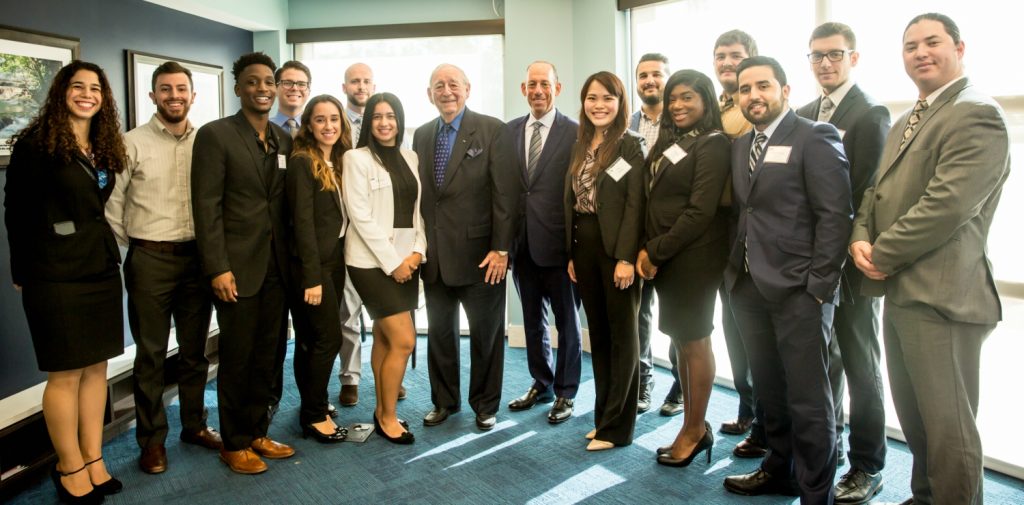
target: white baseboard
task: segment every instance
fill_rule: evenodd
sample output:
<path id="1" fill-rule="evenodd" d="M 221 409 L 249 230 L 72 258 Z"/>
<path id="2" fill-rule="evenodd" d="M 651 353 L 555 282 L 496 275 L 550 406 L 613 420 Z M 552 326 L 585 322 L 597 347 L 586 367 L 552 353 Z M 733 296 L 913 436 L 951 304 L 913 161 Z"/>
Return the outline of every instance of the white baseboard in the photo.
<path id="1" fill-rule="evenodd" d="M 526 348 L 525 335 L 525 330 L 523 326 L 511 324 L 507 326 L 508 343 L 510 347 Z M 589 333 L 587 329 L 583 327 L 582 332 L 582 346 L 584 352 L 590 352 Z M 553 327 L 549 327 L 551 345 L 552 349 L 557 349 L 557 330 Z"/>

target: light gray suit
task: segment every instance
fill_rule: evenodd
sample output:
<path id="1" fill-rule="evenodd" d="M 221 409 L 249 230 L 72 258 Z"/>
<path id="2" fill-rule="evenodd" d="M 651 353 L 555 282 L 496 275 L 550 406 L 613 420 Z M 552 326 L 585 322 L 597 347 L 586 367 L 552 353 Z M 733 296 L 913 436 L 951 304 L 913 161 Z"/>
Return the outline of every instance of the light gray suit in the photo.
<path id="1" fill-rule="evenodd" d="M 895 121 L 885 145 L 875 187 L 866 191 L 855 222 L 851 242 L 866 241 L 873 243 L 872 260 L 876 268 L 889 276 L 883 281 L 866 281 L 862 288 L 863 295 L 886 296 L 883 321 L 888 370 L 897 413 L 915 461 L 911 484 L 915 503 L 973 504 L 982 502 L 982 447 L 975 421 L 978 406 L 979 360 L 981 343 L 1001 319 L 1001 307 L 986 250 L 987 234 L 1009 170 L 1008 135 L 1004 113 L 994 100 L 977 92 L 965 77 L 947 88 L 921 115 L 920 121 L 903 149 L 899 149 L 910 111 Z"/>

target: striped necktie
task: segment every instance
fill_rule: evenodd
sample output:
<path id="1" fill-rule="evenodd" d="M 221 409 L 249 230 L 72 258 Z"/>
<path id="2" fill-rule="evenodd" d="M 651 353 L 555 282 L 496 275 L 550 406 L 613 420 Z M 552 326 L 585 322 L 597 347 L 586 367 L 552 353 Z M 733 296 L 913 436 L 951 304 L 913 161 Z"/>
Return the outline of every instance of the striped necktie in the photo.
<path id="1" fill-rule="evenodd" d="M 900 146 L 900 150 L 902 150 L 912 135 L 921 118 L 921 114 L 929 107 L 928 102 L 924 99 L 917 100 L 917 102 L 908 120 L 907 126 L 905 128 Z"/>
<path id="2" fill-rule="evenodd" d="M 753 174 L 756 165 L 762 154 L 767 137 L 763 132 L 758 132 L 754 140 L 750 154 L 749 163 L 749 170 L 751 175 Z"/>
<path id="3" fill-rule="evenodd" d="M 530 140 L 527 167 L 527 178 L 530 180 L 535 171 L 542 149 L 541 135 L 540 130 L 543 125 L 540 121 L 536 121 L 532 124 L 533 130 L 532 135 Z"/>

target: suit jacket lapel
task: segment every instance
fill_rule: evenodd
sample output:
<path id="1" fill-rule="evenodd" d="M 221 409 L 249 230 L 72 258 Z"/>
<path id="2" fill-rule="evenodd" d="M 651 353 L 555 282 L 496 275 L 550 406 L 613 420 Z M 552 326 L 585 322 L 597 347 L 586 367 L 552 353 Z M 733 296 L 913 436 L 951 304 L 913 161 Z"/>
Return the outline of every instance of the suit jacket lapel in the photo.
<path id="1" fill-rule="evenodd" d="M 675 166 L 677 164 L 672 163 L 666 158 L 662 157 L 661 165 L 654 176 L 649 186 L 653 188 L 663 178 L 663 174 L 671 167 Z M 689 157 L 689 154 L 698 137 L 690 136 L 686 136 L 676 143 Z M 678 162 L 681 163 L 686 159 L 685 157 Z"/>
<path id="2" fill-rule="evenodd" d="M 742 158 L 743 162 L 734 167 L 732 181 L 735 191 L 743 197 L 743 201 L 748 201 L 750 192 L 752 175 L 749 172 L 748 163 L 750 150 L 752 145 L 754 135 L 756 134 L 756 130 L 751 131 L 739 137 L 734 141 L 740 152 L 744 154 Z"/>
<path id="3" fill-rule="evenodd" d="M 253 139 L 255 132 L 240 110 L 235 117 L 235 127 L 237 132 L 242 140 L 242 144 L 250 154 L 257 176 L 264 189 L 269 189 L 269 185 L 263 172 L 263 160 L 264 154 L 257 151 L 256 144 Z"/>
<path id="4" fill-rule="evenodd" d="M 909 111 L 901 117 L 899 122 L 895 124 L 886 149 L 895 149 L 896 152 L 890 162 L 883 165 L 877 177 L 876 182 L 882 178 L 908 150 L 918 135 L 926 126 L 930 119 L 936 115 L 941 109 L 970 84 L 966 77 L 948 88 L 923 112 L 919 121 L 902 149 L 899 148 L 903 134 L 912 111 Z"/>
<path id="5" fill-rule="evenodd" d="M 536 169 L 530 178 L 527 182 L 527 186 L 537 179 L 546 167 L 555 150 L 561 139 L 559 137 L 563 134 L 565 126 L 565 118 L 560 113 L 556 112 L 548 136 L 538 160 Z M 525 152 L 520 149 L 520 153 Z"/>
<path id="6" fill-rule="evenodd" d="M 461 161 L 465 158 L 468 149 L 472 142 L 475 132 L 476 123 L 472 114 L 474 114 L 466 108 L 463 117 L 453 145 L 451 148 L 451 152 L 441 189 L 442 191 L 448 186 L 461 165 Z"/>
<path id="7" fill-rule="evenodd" d="M 863 93 L 855 83 L 851 88 L 847 94 L 842 100 L 832 115 L 829 121 L 832 124 L 838 126 L 843 117 L 850 111 Z"/>
<path id="8" fill-rule="evenodd" d="M 516 127 L 514 133 L 515 135 L 514 146 L 516 146 L 517 160 L 519 161 L 518 166 L 520 169 L 520 176 L 524 184 L 528 186 L 529 181 L 527 179 L 527 160 L 524 153 L 526 148 L 525 139 L 525 130 L 530 127 L 532 115 L 527 115 L 521 127 Z"/>
<path id="9" fill-rule="evenodd" d="M 782 145 L 788 138 L 794 128 L 796 121 L 796 116 L 794 110 L 789 110 L 783 118 L 775 130 L 766 142 L 764 149 L 756 163 L 754 172 L 750 178 L 751 190 L 763 168 L 764 160 L 769 148 L 772 146 Z M 756 135 L 756 129 L 752 130 Z"/>

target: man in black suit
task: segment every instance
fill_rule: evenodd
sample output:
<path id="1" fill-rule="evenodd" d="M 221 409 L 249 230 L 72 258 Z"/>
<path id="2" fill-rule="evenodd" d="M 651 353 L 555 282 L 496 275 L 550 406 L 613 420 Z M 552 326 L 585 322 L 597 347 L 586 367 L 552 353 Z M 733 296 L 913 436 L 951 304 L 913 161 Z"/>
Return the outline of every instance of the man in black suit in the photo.
<path id="1" fill-rule="evenodd" d="M 236 115 L 210 122 L 198 130 L 193 150 L 192 189 L 197 242 L 204 272 L 211 280 L 220 331 L 219 344 L 218 402 L 223 443 L 221 458 L 234 472 L 251 474 L 266 471 L 267 467 L 258 455 L 273 459 L 292 456 L 294 450 L 267 437 L 273 371 L 280 339 L 284 337 L 287 258 L 284 199 L 286 159 L 291 147 L 291 137 L 268 118 L 276 93 L 274 61 L 262 53 L 248 53 L 234 63 L 235 92 L 241 103 L 241 109 Z"/>
<path id="2" fill-rule="evenodd" d="M 853 225 L 848 166 L 835 126 L 809 121 L 788 110 L 789 89 L 784 71 L 775 59 L 759 56 L 746 59 L 737 68 L 740 109 L 755 129 L 734 141 L 732 161 L 733 203 L 739 214 L 736 233 L 725 275 L 738 328 L 748 354 L 755 387 L 763 412 L 769 450 L 759 469 L 749 474 L 727 477 L 724 483 L 727 490 L 740 494 L 800 494 L 802 503 L 832 503 L 836 458 L 834 409 L 828 378 L 828 343 L 846 243 Z"/>
<path id="3" fill-rule="evenodd" d="M 844 370 L 849 382 L 851 403 L 850 422 L 850 469 L 836 485 L 836 503 L 865 503 L 880 491 L 886 451 L 884 393 L 880 366 L 879 321 L 880 299 L 859 295 L 864 276 L 849 258 L 844 266 L 841 300 L 835 311 L 833 336 L 829 344 L 830 355 L 829 376 L 835 408 L 838 458 L 841 465 L 845 460 L 842 437 L 845 421 L 843 412 Z M 859 60 L 855 36 L 850 27 L 842 23 L 828 22 L 817 27 L 811 35 L 809 61 L 823 95 L 798 109 L 796 114 L 808 119 L 831 123 L 838 128 L 850 166 L 850 178 L 854 213 L 858 209 L 865 190 L 873 184 L 890 121 L 888 109 L 863 92 L 849 75 Z"/>
<path id="4" fill-rule="evenodd" d="M 464 106 L 471 88 L 464 71 L 453 65 L 443 63 L 432 72 L 427 94 L 441 115 L 416 129 L 412 146 L 419 157 L 422 186 L 421 211 L 425 223 L 430 260 L 422 267 L 428 317 L 428 362 L 433 408 L 423 419 L 426 427 L 440 424 L 461 407 L 459 380 L 459 305 L 463 306 L 469 321 L 471 366 L 469 403 L 476 414 L 476 425 L 481 431 L 493 428 L 500 400 L 504 349 L 505 276 L 508 266 L 508 256 L 517 228 L 517 206 L 522 189 L 508 127 L 498 119 L 470 111 Z"/>
<path id="5" fill-rule="evenodd" d="M 518 170 L 525 191 L 519 211 L 520 225 L 513 248 L 513 278 L 522 304 L 528 367 L 534 382 L 525 394 L 509 403 L 509 409 L 514 411 L 532 408 L 537 402 L 548 402 L 557 397 L 548 417 L 549 423 L 558 424 L 570 418 L 580 380 L 582 344 L 578 310 L 580 301 L 574 285 L 568 277 L 564 222 L 550 217 L 562 213 L 565 177 L 571 158 L 571 150 L 577 134 L 578 124 L 555 109 L 554 101 L 561 89 L 554 64 L 538 60 L 527 67 L 527 81 L 520 85 L 532 112 L 509 123 L 517 154 Z M 553 358 L 547 316 L 549 306 L 553 312 L 558 335 L 557 361 Z"/>

